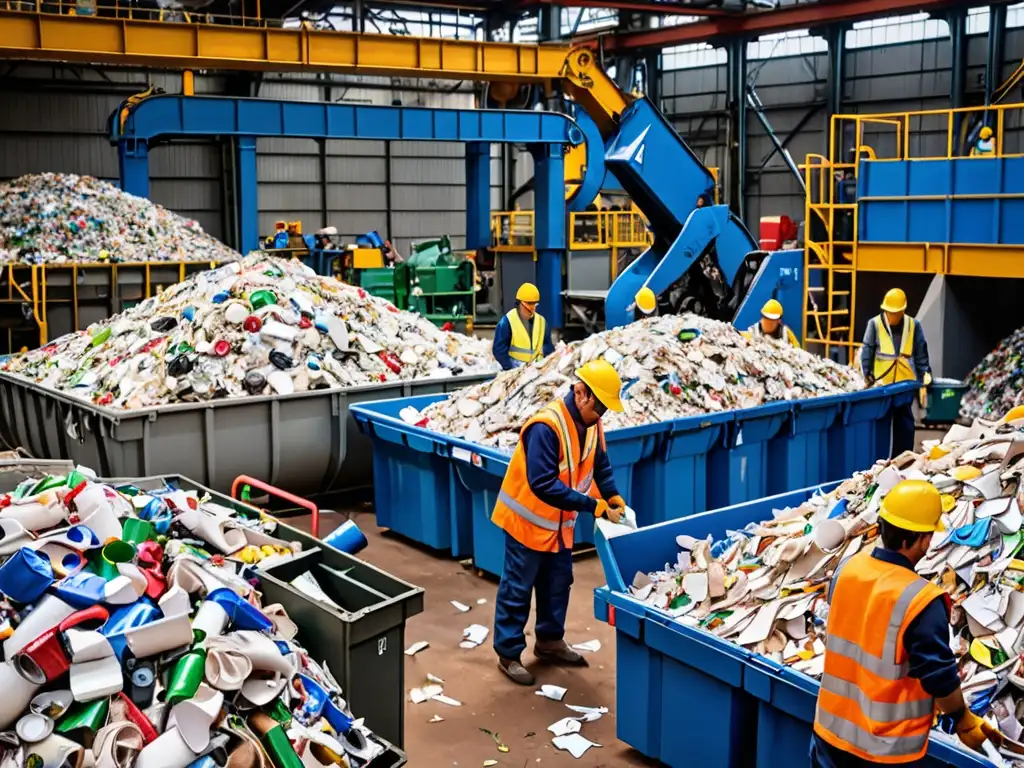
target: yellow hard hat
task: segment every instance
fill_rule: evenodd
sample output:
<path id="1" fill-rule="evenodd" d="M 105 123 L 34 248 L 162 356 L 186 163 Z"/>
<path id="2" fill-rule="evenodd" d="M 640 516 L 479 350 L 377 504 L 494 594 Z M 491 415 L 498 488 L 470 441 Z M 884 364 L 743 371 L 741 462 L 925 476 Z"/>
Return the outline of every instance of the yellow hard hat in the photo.
<path id="1" fill-rule="evenodd" d="M 986 125 L 981 128 L 979 136 L 982 140 L 986 140 L 992 137 L 993 132 L 992 128 Z"/>
<path id="2" fill-rule="evenodd" d="M 1022 419 L 1024 419 L 1024 405 L 1014 406 L 1003 418 L 1003 423 L 1008 423 Z"/>
<path id="3" fill-rule="evenodd" d="M 781 303 L 775 299 L 769 299 L 763 306 L 761 312 L 762 317 L 771 320 L 780 320 L 783 314 L 783 309 Z"/>
<path id="4" fill-rule="evenodd" d="M 616 370 L 610 363 L 603 359 L 597 359 L 586 363 L 575 371 L 576 376 L 590 388 L 599 401 L 610 410 L 620 412 L 624 410 L 620 397 L 622 382 Z"/>
<path id="5" fill-rule="evenodd" d="M 899 288 L 893 288 L 887 292 L 881 305 L 882 310 L 893 313 L 905 311 L 907 306 L 907 301 L 905 292 Z"/>
<path id="6" fill-rule="evenodd" d="M 941 495 L 935 486 L 925 480 L 904 480 L 899 483 L 886 495 L 881 504 L 880 518 L 903 530 L 925 533 L 944 529 L 940 520 L 943 509 Z"/>
<path id="7" fill-rule="evenodd" d="M 635 296 L 635 301 L 638 308 L 645 314 L 651 314 L 656 309 L 657 301 L 655 294 L 651 289 L 645 286 L 638 291 Z"/>
<path id="8" fill-rule="evenodd" d="M 538 288 L 534 284 L 526 282 L 522 284 L 519 288 L 516 294 L 515 300 L 528 303 L 538 303 L 540 300 L 540 296 Z"/>

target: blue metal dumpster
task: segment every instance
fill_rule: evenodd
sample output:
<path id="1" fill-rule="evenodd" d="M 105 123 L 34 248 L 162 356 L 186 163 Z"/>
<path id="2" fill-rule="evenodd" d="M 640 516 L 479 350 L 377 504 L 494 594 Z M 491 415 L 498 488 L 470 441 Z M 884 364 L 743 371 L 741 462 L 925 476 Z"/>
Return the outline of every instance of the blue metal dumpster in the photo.
<path id="1" fill-rule="evenodd" d="M 691 417 L 607 432 L 607 445 L 618 488 L 638 514 L 641 526 L 763 497 L 774 489 L 791 490 L 814 482 L 845 477 L 887 455 L 891 420 L 889 412 L 897 398 L 912 398 L 916 386 L 912 383 L 849 394 L 803 400 L 776 402 L 753 408 Z M 500 576 L 504 550 L 503 533 L 488 521 L 510 457 L 494 449 L 403 423 L 398 414 L 406 405 L 421 409 L 442 398 L 441 394 L 355 404 L 350 408 L 359 430 L 370 437 L 374 447 L 375 505 L 379 524 L 420 543 L 464 557 L 472 554 L 476 568 Z M 577 542 L 592 543 L 592 530 L 588 520 L 577 527 Z"/>
<path id="2" fill-rule="evenodd" d="M 379 524 L 416 541 L 438 549 L 451 549 L 455 557 L 473 556 L 475 567 L 499 577 L 503 568 L 504 534 L 490 522 L 490 514 L 511 457 L 499 451 L 404 423 L 397 415 L 406 405 L 421 409 L 445 396 L 426 396 L 375 402 L 363 408 L 356 406 L 352 412 L 361 431 L 372 438 L 374 446 L 375 507 Z M 660 423 L 609 432 L 605 439 L 617 486 L 627 499 L 634 490 L 634 466 L 653 454 L 658 436 L 666 427 Z M 593 523 L 584 518 L 575 533 L 578 543 L 593 544 Z"/>
<path id="3" fill-rule="evenodd" d="M 772 510 L 800 504 L 817 491 L 829 492 L 838 482 L 748 502 L 639 529 L 607 540 L 598 531 L 596 545 L 608 584 L 595 590 L 595 617 L 616 627 L 617 684 L 616 703 L 617 737 L 644 754 L 673 766 L 698 765 L 709 768 L 789 768 L 807 763 L 818 682 L 682 622 L 631 597 L 626 590 L 637 572 L 649 573 L 676 559 L 678 534 L 721 539 L 727 530 L 772 517 Z M 934 737 L 929 750 L 928 768 L 949 765 L 965 768 L 992 768 L 991 762 Z M 681 728 L 680 724 L 697 722 L 701 728 Z"/>

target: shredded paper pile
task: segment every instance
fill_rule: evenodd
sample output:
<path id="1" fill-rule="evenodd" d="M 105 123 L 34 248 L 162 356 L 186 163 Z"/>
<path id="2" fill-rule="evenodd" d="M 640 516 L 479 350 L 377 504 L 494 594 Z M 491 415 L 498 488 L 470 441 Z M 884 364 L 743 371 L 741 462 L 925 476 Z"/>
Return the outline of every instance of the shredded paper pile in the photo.
<path id="1" fill-rule="evenodd" d="M 978 417 L 992 418 L 992 414 L 1006 413 L 1016 405 L 1024 404 L 1024 327 L 1006 338 L 973 369 L 966 380 L 968 388 L 962 399 L 960 415 L 968 420 Z"/>
<path id="2" fill-rule="evenodd" d="M 561 346 L 542 361 L 499 374 L 493 381 L 464 389 L 419 413 L 410 407 L 401 414 L 406 421 L 509 452 L 513 451 L 521 427 L 540 407 L 565 394 L 575 379 L 574 370 L 584 363 L 602 357 L 616 367 L 623 381 L 624 413 L 607 412 L 602 420 L 607 430 L 726 410 L 754 407 L 768 402 L 835 394 L 862 389 L 866 385 L 859 372 L 772 339 L 748 339 L 728 324 L 692 315 L 656 317 L 597 334 L 584 341 Z"/>
<path id="3" fill-rule="evenodd" d="M 1024 674 L 1021 653 L 1024 648 L 1024 559 L 1020 559 L 1024 497 L 1024 419 L 1010 424 L 977 421 L 970 427 L 956 426 L 939 442 L 926 443 L 924 453 L 906 453 L 847 480 L 827 495 L 817 495 L 799 507 L 775 510 L 773 519 L 750 524 L 716 542 L 679 535 L 677 560 L 654 573 L 637 573 L 630 590 L 635 597 L 682 620 L 814 677 L 822 675 L 828 610 L 825 594 L 837 565 L 845 559 L 880 544 L 877 523 L 881 501 L 903 479 L 929 480 L 942 493 L 945 531 L 933 535 L 929 551 L 915 570 L 947 591 L 953 601 L 951 643 L 958 658 L 965 699 L 974 713 L 994 720 L 1009 739 L 1020 741 L 1024 716 Z"/>
<path id="4" fill-rule="evenodd" d="M 156 483 L 108 485 L 80 466 L 66 475 L 31 478 L 0 498 L 0 605 L 4 658 L 0 669 L 0 764 L 7 766 L 134 768 L 184 768 L 193 764 L 291 768 L 321 764 L 361 768 L 388 749 L 351 712 L 325 661 L 311 658 L 301 644 L 300 631 L 280 604 L 264 605 L 259 590 L 264 567 L 294 556 L 302 544 L 278 538 L 278 523 L 256 511 L 239 513 L 196 493 Z"/>
<path id="5" fill-rule="evenodd" d="M 242 260 L 195 275 L 128 310 L 28 353 L 9 358 L 3 369 L 106 406 L 129 409 L 172 403 L 264 394 L 287 394 L 313 389 L 356 386 L 389 381 L 496 371 L 489 342 L 440 330 L 418 314 L 397 310 L 391 303 L 331 278 L 320 277 L 298 261 L 251 255 Z"/>
<path id="6" fill-rule="evenodd" d="M 68 174 L 45 173 L 24 176 L 0 185 L 0 263 L 25 263 L 29 264 L 110 262 L 185 261 L 228 262 L 239 258 L 239 254 L 205 233 L 197 222 L 178 215 L 147 199 L 128 194 L 111 184 L 91 177 Z"/>

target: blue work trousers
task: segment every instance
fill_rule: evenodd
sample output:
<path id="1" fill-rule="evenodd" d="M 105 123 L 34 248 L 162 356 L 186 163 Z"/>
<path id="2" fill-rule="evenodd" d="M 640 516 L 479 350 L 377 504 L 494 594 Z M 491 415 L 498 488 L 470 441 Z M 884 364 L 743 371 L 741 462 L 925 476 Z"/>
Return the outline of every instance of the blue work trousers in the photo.
<path id="1" fill-rule="evenodd" d="M 913 450 L 915 445 L 915 420 L 911 402 L 901 406 L 895 407 L 892 412 L 892 426 L 891 459 L 908 450 Z"/>
<path id="2" fill-rule="evenodd" d="M 564 636 L 564 627 L 573 577 L 572 570 L 572 550 L 566 549 L 556 552 L 542 552 L 529 549 L 506 532 L 505 543 L 504 567 L 498 590 L 495 610 L 494 649 L 501 658 L 518 661 L 526 647 L 525 630 L 530 611 L 532 593 L 536 591 L 536 616 L 535 635 L 538 642 L 560 641 Z"/>

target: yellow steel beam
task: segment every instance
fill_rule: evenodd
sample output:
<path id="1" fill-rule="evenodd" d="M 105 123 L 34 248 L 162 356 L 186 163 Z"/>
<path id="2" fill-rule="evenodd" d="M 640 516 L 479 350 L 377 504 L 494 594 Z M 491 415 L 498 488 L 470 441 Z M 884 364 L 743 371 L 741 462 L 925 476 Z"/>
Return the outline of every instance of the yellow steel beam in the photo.
<path id="1" fill-rule="evenodd" d="M 958 276 L 1024 278 L 1024 247 L 1016 245 L 959 244 L 937 243 L 869 243 L 859 242 L 857 255 L 859 271 L 934 274 Z"/>
<path id="2" fill-rule="evenodd" d="M 258 26 L 237 26 L 62 15 L 0 10 L 0 58 L 84 62 L 107 65 L 171 68 L 265 71 L 313 71 L 496 81 L 539 82 L 558 78 L 564 66 L 569 47 L 531 45 L 364 34 L 304 29 L 275 29 Z"/>

